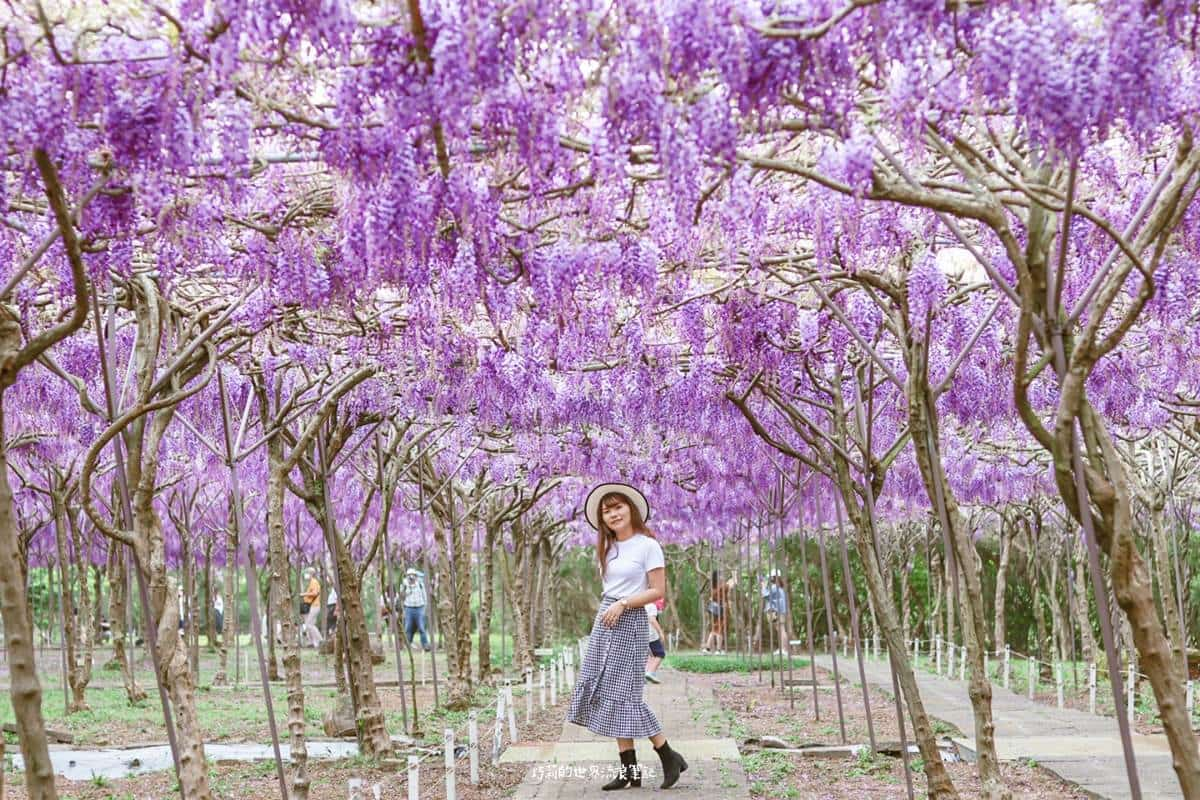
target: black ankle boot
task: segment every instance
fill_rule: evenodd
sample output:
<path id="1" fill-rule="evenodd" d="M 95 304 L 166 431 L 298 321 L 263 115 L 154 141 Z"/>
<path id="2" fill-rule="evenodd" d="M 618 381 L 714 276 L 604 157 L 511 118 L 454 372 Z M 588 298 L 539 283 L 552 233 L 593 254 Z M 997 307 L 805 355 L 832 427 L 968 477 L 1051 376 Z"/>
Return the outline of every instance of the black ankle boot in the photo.
<path id="1" fill-rule="evenodd" d="M 631 749 L 620 752 L 621 768 L 616 778 L 603 786 L 602 790 L 612 790 L 621 789 L 631 786 L 639 789 L 641 785 L 641 769 L 637 762 L 636 751 Z"/>
<path id="2" fill-rule="evenodd" d="M 681 755 L 672 750 L 668 742 L 664 742 L 663 746 L 654 748 L 662 762 L 664 778 L 661 788 L 665 789 L 670 788 L 676 784 L 682 772 L 686 771 L 688 767 L 687 763 Z"/>

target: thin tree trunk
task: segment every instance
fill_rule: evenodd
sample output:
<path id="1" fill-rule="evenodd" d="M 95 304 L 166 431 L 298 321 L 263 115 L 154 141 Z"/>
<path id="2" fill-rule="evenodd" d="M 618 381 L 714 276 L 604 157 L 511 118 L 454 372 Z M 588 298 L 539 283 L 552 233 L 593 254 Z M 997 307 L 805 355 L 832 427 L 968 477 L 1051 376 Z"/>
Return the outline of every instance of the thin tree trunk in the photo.
<path id="1" fill-rule="evenodd" d="M 1159 492 L 1155 492 L 1150 509 L 1150 528 L 1153 547 L 1153 564 L 1161 601 L 1162 615 L 1165 622 L 1166 632 L 1173 659 L 1181 675 L 1185 668 L 1185 640 L 1172 569 L 1173 558 L 1170 551 L 1163 517 L 1165 501 Z"/>
<path id="2" fill-rule="evenodd" d="M 1048 595 L 1052 624 L 1051 632 L 1052 638 L 1051 651 L 1057 661 L 1067 661 L 1066 625 L 1058 590 L 1060 567 L 1058 558 L 1053 556 L 1050 560 L 1050 567 L 1048 581 Z"/>
<path id="3" fill-rule="evenodd" d="M 79 639 L 78 662 L 70 681 L 73 694 L 73 702 L 86 707 L 84 695 L 92 676 L 94 660 L 94 629 L 91 624 L 92 610 L 92 600 L 88 585 L 90 548 L 83 540 L 78 518 L 72 513 L 67 515 L 68 528 L 72 537 L 76 570 L 76 581 L 78 585 L 78 615 L 77 632 Z"/>
<path id="4" fill-rule="evenodd" d="M 1082 657 L 1085 662 L 1093 663 L 1096 659 L 1095 640 L 1091 621 L 1089 600 L 1090 594 L 1087 587 L 1086 570 L 1084 566 L 1084 545 L 1082 537 L 1076 536 L 1074 545 L 1077 566 L 1074 572 L 1075 587 L 1072 593 L 1075 607 L 1073 611 L 1079 623 Z"/>
<path id="5" fill-rule="evenodd" d="M 934 588 L 934 599 L 928 615 L 929 622 L 928 637 L 931 642 L 942 636 L 942 615 L 943 589 L 944 583 L 941 579 L 942 569 L 942 560 L 935 551 L 930 551 L 934 557 L 930 562 L 928 579 Z"/>
<path id="6" fill-rule="evenodd" d="M 494 594 L 494 549 L 497 536 L 496 525 L 488 524 L 485 529 L 484 547 L 479 555 L 482 567 L 480 579 L 481 583 L 481 592 L 478 622 L 478 679 L 481 683 L 491 679 L 491 661 L 490 638 L 492 619 L 492 609 Z"/>
<path id="7" fill-rule="evenodd" d="M 1004 648 L 1007 642 L 1005 599 L 1006 595 L 1008 566 L 1011 554 L 1012 531 L 1007 518 L 1002 518 L 999 530 L 999 551 L 994 598 L 994 605 L 993 648 L 999 650 Z"/>
<path id="8" fill-rule="evenodd" d="M 25 576 L 20 557 L 20 543 L 14 512 L 5 441 L 3 393 L 0 389 L 0 601 L 0 617 L 3 621 L 8 664 L 11 702 L 18 732 L 19 743 L 25 766 L 25 782 L 30 800 L 53 800 L 57 798 L 53 766 L 50 759 L 41 707 L 42 691 L 39 683 Z M 0 308 L 0 315 L 10 314 L 7 308 Z"/>
<path id="9" fill-rule="evenodd" d="M 523 559 L 519 557 L 523 544 L 523 537 L 517 533 L 519 526 L 519 520 L 512 525 L 515 549 L 518 555 L 516 569 L 511 568 L 507 551 L 501 552 L 500 556 L 509 603 L 513 613 L 514 649 L 514 657 L 522 673 L 532 672 L 534 667 L 533 647 L 530 633 L 529 604 L 529 596 L 526 590 L 526 581 L 522 565 Z"/>
<path id="10" fill-rule="evenodd" d="M 218 646 L 218 667 L 212 683 L 215 687 L 229 684 L 228 671 L 228 654 L 237 641 L 238 631 L 238 606 L 235 590 L 235 571 L 237 564 L 237 533 L 234 521 L 234 499 L 230 495 L 228 507 L 228 520 L 225 531 L 224 544 L 224 564 L 222 572 L 224 601 L 223 624 Z"/>
<path id="11" fill-rule="evenodd" d="M 92 643 L 102 641 L 103 602 L 102 584 L 103 574 L 101 568 L 91 563 L 91 547 L 89 542 L 88 551 L 85 562 L 92 584 L 92 592 L 91 599 L 93 624 L 92 629 Z"/>
<path id="12" fill-rule="evenodd" d="M 278 604 L 273 595 L 277 588 L 268 580 L 264 590 L 263 606 L 265 615 L 265 629 L 262 635 L 266 636 L 268 681 L 280 681 L 279 664 L 276 651 L 276 637 L 275 632 L 277 608 Z"/>
<path id="13" fill-rule="evenodd" d="M 980 558 L 947 478 L 939 449 L 937 421 L 931 414 L 934 402 L 923 370 L 912 363 L 909 381 L 909 422 L 914 452 L 928 493 L 935 498 L 935 509 L 939 506 L 942 525 L 948 525 L 947 538 L 954 549 L 955 561 L 962 579 L 961 594 L 963 637 L 970 663 L 968 690 L 974 713 L 977 763 L 983 797 L 1002 800 L 1011 796 L 1002 779 L 995 744 L 995 734 L 992 710 L 992 688 L 985 669 L 986 632 Z"/>
<path id="14" fill-rule="evenodd" d="M 52 478 L 51 500 L 57 557 L 61 578 L 59 584 L 62 613 L 63 643 L 67 673 L 67 681 L 71 694 L 67 707 L 68 713 L 90 710 L 85 697 L 87 680 L 82 679 L 79 657 L 81 629 L 87 629 L 86 616 L 78 617 L 74 603 L 70 570 L 71 559 L 68 544 L 67 517 L 61 485 Z M 83 586 L 86 592 L 86 579 Z"/>
<path id="15" fill-rule="evenodd" d="M 293 610 L 289 578 L 291 566 L 286 542 L 283 510 L 285 490 L 282 444 L 278 436 L 273 436 L 267 442 L 268 468 L 266 499 L 269 580 L 274 589 L 268 595 L 275 601 L 275 614 L 280 622 L 284 649 L 283 664 L 287 687 L 288 719 L 291 770 L 289 796 L 294 800 L 307 800 L 310 783 L 307 770 L 307 759 L 305 704 L 298 625 Z M 260 392 L 260 402 L 265 410 L 265 396 Z M 264 410 L 264 423 L 268 421 Z"/>
<path id="16" fill-rule="evenodd" d="M 215 648 L 216 632 L 213 597 L 212 576 L 212 540 L 205 539 L 205 566 L 203 574 L 203 590 L 205 629 L 207 644 L 207 651 L 212 652 Z"/>
<path id="17" fill-rule="evenodd" d="M 893 660 L 895 671 L 914 731 L 914 736 L 923 760 L 929 798 L 957 798 L 958 794 L 945 768 L 929 718 L 922 702 L 913 669 L 907 658 L 900 655 L 906 652 L 894 605 L 887 591 L 876 556 L 869 525 L 864 513 L 857 505 L 856 495 L 852 489 L 847 492 L 848 472 L 838 479 L 843 498 L 853 501 L 844 503 L 856 534 L 855 541 L 872 603 L 875 608 L 882 635 L 890 652 L 897 656 Z"/>
<path id="18" fill-rule="evenodd" d="M 190 530 L 180 531 L 183 592 L 185 606 L 184 633 L 184 644 L 187 650 L 188 660 L 194 681 L 199 682 L 198 624 L 197 615 L 197 586 L 194 556 L 190 541 Z"/>

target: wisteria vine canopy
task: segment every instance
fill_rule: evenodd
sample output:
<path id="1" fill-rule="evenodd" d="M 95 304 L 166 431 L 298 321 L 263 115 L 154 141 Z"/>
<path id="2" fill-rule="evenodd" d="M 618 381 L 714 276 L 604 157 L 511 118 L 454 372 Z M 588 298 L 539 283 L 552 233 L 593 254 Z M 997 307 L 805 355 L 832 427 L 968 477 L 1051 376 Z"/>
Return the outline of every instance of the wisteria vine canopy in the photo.
<path id="1" fill-rule="evenodd" d="M 1012 375 L 1023 284 L 1012 257 L 1055 229 L 1032 226 L 1032 207 L 1063 208 L 1053 178 L 1071 170 L 1076 221 L 1062 255 L 1060 302 L 1087 326 L 1096 282 L 1167 164 L 1188 158 L 1197 103 L 1196 10 L 1185 2 L 566 2 L 189 2 L 8 6 L 0 103 L 5 143 L 1 279 L 26 338 L 52 325 L 70 309 L 74 291 L 69 254 L 45 201 L 34 151 L 47 153 L 77 214 L 79 250 L 94 292 L 119 302 L 148 275 L 179 319 L 228 321 L 213 355 L 237 412 L 248 402 L 251 372 L 314 397 L 358 364 L 374 373 L 348 395 L 350 410 L 453 426 L 443 465 L 504 482 L 565 478 L 548 500 L 586 538 L 578 508 L 588 482 L 617 477 L 646 486 L 669 539 L 721 538 L 788 465 L 729 398 L 750 396 L 765 417 L 772 397 L 750 393 L 756 382 L 793 401 L 814 400 L 850 355 L 875 368 L 873 448 L 890 467 L 878 501 L 887 514 L 925 513 L 929 502 L 905 437 L 904 348 L 923 339 L 930 383 L 951 379 L 937 399 L 940 444 L 954 490 L 968 503 L 1051 489 L 1053 478 L 1013 404 Z M 1143 436 L 1173 424 L 1175 406 L 1196 393 L 1196 211 L 1185 205 L 1167 245 L 1138 263 L 1113 304 L 1136 315 L 1087 377 L 1088 400 L 1125 436 Z M 4 402 L 13 468 L 33 482 L 78 465 L 102 428 L 102 342 L 85 326 L 18 375 Z M 196 442 L 221 439 L 216 383 L 186 400 L 163 442 L 165 480 L 212 495 L 188 534 L 210 536 L 225 524 L 224 459 Z M 109 331 L 117 382 L 128 399 L 137 391 L 122 371 L 138 344 L 133 324 Z M 1043 373 L 1028 386 L 1032 411 L 1053 428 L 1059 383 Z M 335 483 L 337 513 L 354 516 L 371 481 L 367 473 Z M 780 418 L 762 423 L 778 445 L 804 451 L 805 439 Z M 249 452 L 243 467 L 252 502 L 265 471 L 262 450 Z M 400 529 L 415 547 L 427 533 L 412 505 Z M 899 324 L 877 283 L 898 287 L 905 324 Z M 34 497 L 18 488 L 15 502 L 36 520 Z M 303 546 L 321 549 L 320 535 L 304 530 Z M 94 495 L 105 493 L 104 451 Z M 1113 332 L 1121 314 L 1096 323 Z M 35 536 L 33 554 L 53 551 Z"/>

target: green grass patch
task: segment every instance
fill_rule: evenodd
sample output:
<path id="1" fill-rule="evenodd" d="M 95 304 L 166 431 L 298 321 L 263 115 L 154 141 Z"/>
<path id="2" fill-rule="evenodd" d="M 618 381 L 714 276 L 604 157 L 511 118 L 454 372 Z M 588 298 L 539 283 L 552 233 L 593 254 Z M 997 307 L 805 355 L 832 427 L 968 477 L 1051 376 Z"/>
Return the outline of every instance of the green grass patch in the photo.
<path id="1" fill-rule="evenodd" d="M 710 674 L 734 672 L 746 673 L 758 668 L 757 660 L 731 655 L 683 654 L 670 654 L 663 663 L 666 667 L 686 672 Z M 791 669 L 798 669 L 808 666 L 808 659 L 791 657 Z M 770 669 L 770 662 L 764 659 L 762 663 L 763 668 Z"/>

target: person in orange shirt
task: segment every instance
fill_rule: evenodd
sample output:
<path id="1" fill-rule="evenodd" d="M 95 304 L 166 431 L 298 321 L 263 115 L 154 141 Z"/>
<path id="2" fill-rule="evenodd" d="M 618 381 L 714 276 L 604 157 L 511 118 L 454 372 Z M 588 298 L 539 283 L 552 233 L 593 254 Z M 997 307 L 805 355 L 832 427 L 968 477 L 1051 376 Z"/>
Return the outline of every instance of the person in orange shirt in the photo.
<path id="1" fill-rule="evenodd" d="M 322 637 L 319 629 L 316 624 L 320 610 L 319 601 L 321 589 L 321 583 L 316 579 L 315 571 L 311 566 L 304 570 L 304 575 L 307 580 L 307 587 L 302 597 L 301 612 L 304 620 L 301 632 L 302 641 L 306 636 L 314 649 L 319 648 L 322 642 Z"/>
<path id="2" fill-rule="evenodd" d="M 711 618 L 711 626 L 710 631 L 701 649 L 703 653 L 714 652 L 720 654 L 724 653 L 729 607 L 730 592 L 737 582 L 736 574 L 724 582 L 719 580 L 718 570 L 713 569 L 711 578 L 710 600 L 706 608 L 707 612 Z"/>

